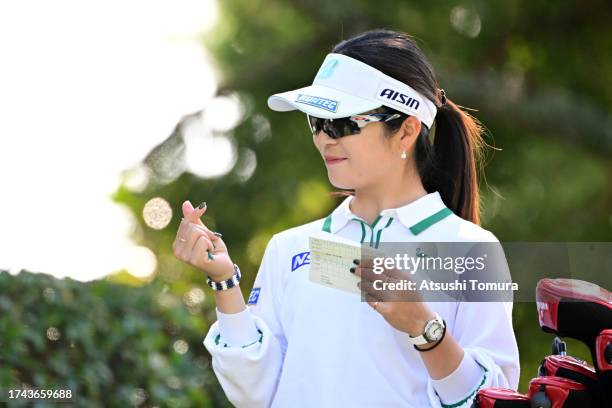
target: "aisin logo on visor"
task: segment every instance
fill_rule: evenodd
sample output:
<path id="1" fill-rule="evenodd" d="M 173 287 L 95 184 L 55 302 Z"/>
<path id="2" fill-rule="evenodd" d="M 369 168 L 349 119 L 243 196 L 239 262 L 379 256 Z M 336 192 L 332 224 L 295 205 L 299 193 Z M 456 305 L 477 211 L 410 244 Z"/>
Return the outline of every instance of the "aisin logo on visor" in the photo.
<path id="1" fill-rule="evenodd" d="M 384 97 L 392 101 L 394 101 L 407 106 L 415 110 L 418 110 L 420 102 L 412 98 L 407 95 L 400 93 L 399 92 L 389 88 L 387 88 L 381 91 L 379 97 Z"/>

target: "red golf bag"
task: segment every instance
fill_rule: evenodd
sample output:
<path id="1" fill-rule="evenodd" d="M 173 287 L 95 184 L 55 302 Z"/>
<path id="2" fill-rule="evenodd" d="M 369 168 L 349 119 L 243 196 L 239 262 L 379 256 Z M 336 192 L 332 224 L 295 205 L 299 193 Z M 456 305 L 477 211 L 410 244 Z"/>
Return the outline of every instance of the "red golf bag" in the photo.
<path id="1" fill-rule="evenodd" d="M 600 351 L 601 357 L 597 359 L 597 352 L 596 343 L 598 336 L 602 336 L 600 342 L 606 344 L 606 339 L 610 340 L 610 334 L 606 334 L 612 327 L 612 293 L 594 284 L 580 280 L 566 279 L 541 279 L 536 288 L 536 298 L 540 325 L 544 331 L 557 334 L 562 337 L 570 337 L 582 341 L 590 349 L 597 373 L 600 373 L 604 367 L 600 365 L 599 361 L 605 361 L 605 350 Z M 607 352 L 612 355 L 612 348 Z M 607 345 L 603 349 L 611 347 Z"/>
<path id="2" fill-rule="evenodd" d="M 597 406 L 612 406 L 612 293 L 605 289 L 595 284 L 579 280 L 569 279 L 541 279 L 536 288 L 536 298 L 540 325 L 544 331 L 554 333 L 560 336 L 573 338 L 581 341 L 586 344 L 590 351 L 595 368 L 596 382 L 592 381 L 593 377 L 590 369 L 585 369 L 586 365 L 580 366 L 576 361 L 564 360 L 550 360 L 549 366 L 559 365 L 556 369 L 561 371 L 558 375 L 576 380 L 585 385 L 591 392 Z M 571 376 L 567 376 L 571 370 Z"/>
<path id="3" fill-rule="evenodd" d="M 474 400 L 473 407 L 497 408 L 528 407 L 535 408 L 612 407 L 612 294 L 607 290 L 589 282 L 569 279 L 541 279 L 536 288 L 537 307 L 540 326 L 545 331 L 563 337 L 569 337 L 582 341 L 589 348 L 595 368 L 591 367 L 585 362 L 566 355 L 565 343 L 558 338 L 553 340 L 552 355 L 548 356 L 541 362 L 538 372 L 538 376 L 530 381 L 528 395 L 522 395 L 512 390 L 492 387 L 480 390 Z"/>
<path id="4" fill-rule="evenodd" d="M 481 389 L 476 396 L 472 405 L 472 408 L 530 408 L 531 404 L 529 399 L 527 396 L 520 394 L 513 390 L 504 388 L 494 387 L 483 389 Z"/>
<path id="5" fill-rule="evenodd" d="M 532 408 L 588 408 L 593 407 L 590 393 L 584 385 L 575 381 L 560 377 L 550 376 L 544 377 L 536 377 L 530 381 L 528 395 L 531 401 Z"/>
<path id="6" fill-rule="evenodd" d="M 602 404 L 605 399 L 604 390 L 601 389 L 601 385 L 598 377 L 594 369 L 585 362 L 570 356 L 562 355 L 551 355 L 546 357 L 541 363 L 538 372 L 539 377 L 550 376 L 560 377 L 572 380 L 584 385 L 591 395 L 593 401 L 598 406 Z"/>
<path id="7" fill-rule="evenodd" d="M 602 331 L 596 339 L 596 349 L 595 353 L 596 357 L 596 367 L 598 367 L 601 376 L 609 378 L 612 374 L 612 329 L 608 329 Z"/>

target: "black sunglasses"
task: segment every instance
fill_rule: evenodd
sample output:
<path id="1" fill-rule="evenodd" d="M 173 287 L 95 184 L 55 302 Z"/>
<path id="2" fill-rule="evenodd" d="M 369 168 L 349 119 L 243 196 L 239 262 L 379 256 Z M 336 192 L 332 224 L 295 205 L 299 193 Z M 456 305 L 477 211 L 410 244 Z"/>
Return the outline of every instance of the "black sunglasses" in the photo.
<path id="1" fill-rule="evenodd" d="M 336 139 L 350 135 L 359 134 L 362 128 L 373 122 L 387 122 L 404 116 L 399 113 L 374 113 L 366 114 L 354 115 L 348 117 L 333 119 L 325 119 L 307 115 L 308 124 L 313 135 L 317 135 L 322 129 L 331 139 Z"/>

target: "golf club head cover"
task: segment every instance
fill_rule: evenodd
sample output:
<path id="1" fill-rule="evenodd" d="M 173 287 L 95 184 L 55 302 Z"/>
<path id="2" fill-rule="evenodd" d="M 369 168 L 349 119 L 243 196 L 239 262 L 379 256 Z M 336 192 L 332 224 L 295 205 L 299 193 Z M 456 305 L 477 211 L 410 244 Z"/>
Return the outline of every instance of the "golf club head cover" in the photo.
<path id="1" fill-rule="evenodd" d="M 594 361 L 598 374 L 600 384 L 606 395 L 605 397 L 608 402 L 607 406 L 612 406 L 612 329 L 606 329 L 608 330 L 603 330 L 596 340 L 596 356 Z"/>
<path id="2" fill-rule="evenodd" d="M 570 337 L 584 342 L 595 358 L 595 340 L 602 330 L 612 328 L 612 294 L 607 290 L 589 282 L 573 279 L 543 279 L 538 282 L 536 289 L 536 297 L 539 322 L 542 329 L 546 332 L 554 333 L 562 337 Z"/>
<path id="3" fill-rule="evenodd" d="M 595 363 L 601 374 L 605 374 L 612 375 L 612 329 L 607 329 L 602 331 L 596 339 L 596 359 Z"/>
<path id="4" fill-rule="evenodd" d="M 606 399 L 604 392 L 601 388 L 601 384 L 594 368 L 588 365 L 586 362 L 567 355 L 549 355 L 541 363 L 538 372 L 539 376 L 555 376 L 573 380 L 584 385 L 591 394 L 593 400 L 597 406 L 605 406 L 604 402 Z"/>
<path id="5" fill-rule="evenodd" d="M 472 404 L 472 408 L 530 408 L 531 406 L 530 401 L 528 397 L 511 389 L 495 387 L 491 387 L 479 390 Z"/>
<path id="6" fill-rule="evenodd" d="M 593 407 L 592 402 L 591 395 L 586 386 L 578 382 L 565 378 L 554 376 L 542 376 L 534 378 L 530 381 L 528 395 L 531 401 L 531 408 L 588 408 Z"/>

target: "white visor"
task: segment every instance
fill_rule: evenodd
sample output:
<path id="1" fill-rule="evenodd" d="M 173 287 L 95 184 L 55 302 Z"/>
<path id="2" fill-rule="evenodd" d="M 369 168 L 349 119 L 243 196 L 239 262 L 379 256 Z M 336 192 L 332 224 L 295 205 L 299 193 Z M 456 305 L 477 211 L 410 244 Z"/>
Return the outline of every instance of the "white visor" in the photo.
<path id="1" fill-rule="evenodd" d="M 291 111 L 297 109 L 305 113 L 316 117 L 333 119 L 360 114 L 377 108 L 383 105 L 416 117 L 429 128 L 432 126 L 437 110 L 433 102 L 422 95 L 409 86 L 360 61 L 344 55 L 330 52 L 326 57 L 314 80 L 312 85 L 295 90 L 272 95 L 268 99 L 268 106 L 274 111 Z"/>

